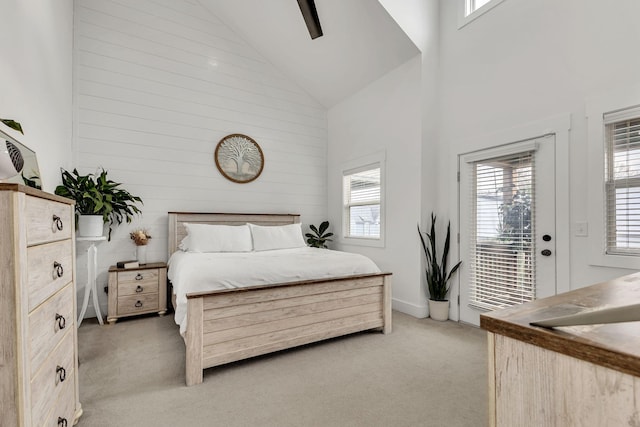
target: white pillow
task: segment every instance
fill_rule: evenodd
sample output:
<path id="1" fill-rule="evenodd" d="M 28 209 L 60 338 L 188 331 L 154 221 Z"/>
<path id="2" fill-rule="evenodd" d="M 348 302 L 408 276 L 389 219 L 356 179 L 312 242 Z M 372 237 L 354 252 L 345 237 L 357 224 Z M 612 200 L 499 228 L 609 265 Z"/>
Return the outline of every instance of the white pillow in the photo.
<path id="1" fill-rule="evenodd" d="M 184 223 L 188 236 L 182 242 L 186 247 L 188 244 L 187 250 L 191 252 L 248 252 L 252 251 L 252 244 L 251 233 L 247 225 L 235 226 L 203 224 L 196 224 Z"/>
<path id="2" fill-rule="evenodd" d="M 251 230 L 251 234 L 253 238 L 253 250 L 259 251 L 294 248 L 306 246 L 302 234 L 301 223 L 279 226 L 260 226 L 253 224 L 248 224 Z"/>

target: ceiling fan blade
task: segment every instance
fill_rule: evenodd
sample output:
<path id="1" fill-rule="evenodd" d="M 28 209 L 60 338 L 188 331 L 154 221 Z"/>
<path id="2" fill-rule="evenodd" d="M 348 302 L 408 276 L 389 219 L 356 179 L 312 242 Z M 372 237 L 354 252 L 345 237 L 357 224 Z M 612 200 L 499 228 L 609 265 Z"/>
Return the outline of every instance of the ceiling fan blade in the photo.
<path id="1" fill-rule="evenodd" d="M 311 37 L 313 39 L 317 38 L 323 35 L 314 0 L 297 0 L 297 1 Z"/>

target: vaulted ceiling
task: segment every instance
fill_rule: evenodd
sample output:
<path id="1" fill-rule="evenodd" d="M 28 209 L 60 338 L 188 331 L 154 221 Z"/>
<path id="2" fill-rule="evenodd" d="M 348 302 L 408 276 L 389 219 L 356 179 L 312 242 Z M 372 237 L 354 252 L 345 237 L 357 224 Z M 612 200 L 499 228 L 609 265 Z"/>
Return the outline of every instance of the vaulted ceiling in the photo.
<path id="1" fill-rule="evenodd" d="M 199 0 L 201 4 L 222 20 L 280 70 L 326 107 L 330 108 L 418 54 L 418 49 L 390 16 L 378 0 L 314 0 L 324 35 L 312 41 L 296 0 Z"/>

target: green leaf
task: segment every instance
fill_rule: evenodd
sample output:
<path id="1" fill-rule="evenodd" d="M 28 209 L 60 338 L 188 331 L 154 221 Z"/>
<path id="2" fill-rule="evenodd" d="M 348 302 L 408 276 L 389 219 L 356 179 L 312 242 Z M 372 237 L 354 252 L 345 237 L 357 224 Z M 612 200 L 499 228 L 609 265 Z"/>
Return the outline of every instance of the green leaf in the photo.
<path id="1" fill-rule="evenodd" d="M 1 122 L 7 126 L 15 130 L 21 132 L 19 133 L 24 134 L 22 127 L 20 123 L 15 121 L 16 120 L 8 119 L 0 119 Z"/>

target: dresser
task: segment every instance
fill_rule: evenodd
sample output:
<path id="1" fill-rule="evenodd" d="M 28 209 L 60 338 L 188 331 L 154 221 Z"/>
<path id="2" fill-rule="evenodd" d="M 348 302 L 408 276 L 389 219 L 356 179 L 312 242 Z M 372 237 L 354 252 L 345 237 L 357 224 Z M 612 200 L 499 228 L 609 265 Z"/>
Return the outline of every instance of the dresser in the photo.
<path id="1" fill-rule="evenodd" d="M 17 184 L 0 184 L 0 425 L 27 427 L 35 426 L 60 427 L 71 426 L 76 423 L 82 412 L 78 394 L 78 371 L 76 315 L 74 223 L 74 205 L 70 200 Z"/>
<path id="2" fill-rule="evenodd" d="M 539 299 L 519 306 L 487 313 L 481 315 L 481 326 L 488 331 L 489 389 L 489 426 L 636 426 L 640 424 L 640 321 L 558 327 L 550 329 L 530 325 L 543 320 L 618 307 L 640 304 L 640 272 L 627 276 L 546 298 Z"/>
<path id="3" fill-rule="evenodd" d="M 148 263 L 135 268 L 118 268 L 112 265 L 109 270 L 108 297 L 108 312 L 107 321 L 111 324 L 115 323 L 118 318 L 155 312 L 163 316 L 167 309 L 167 294 L 166 290 L 167 284 L 167 265 L 161 261 L 156 263 Z"/>

